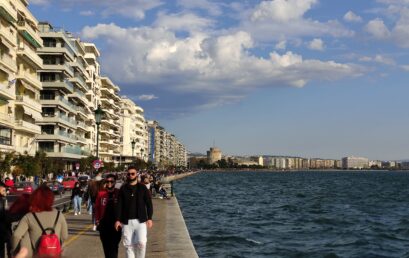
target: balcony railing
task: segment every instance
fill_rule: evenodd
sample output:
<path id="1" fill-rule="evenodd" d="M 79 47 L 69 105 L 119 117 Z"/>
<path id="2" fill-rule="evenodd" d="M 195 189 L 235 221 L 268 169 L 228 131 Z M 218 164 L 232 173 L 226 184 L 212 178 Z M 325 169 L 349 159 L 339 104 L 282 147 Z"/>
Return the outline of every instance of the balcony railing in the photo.
<path id="1" fill-rule="evenodd" d="M 16 97 L 16 101 L 17 103 L 21 103 L 29 106 L 36 110 L 39 110 L 41 113 L 42 106 L 39 102 L 34 99 L 31 99 L 30 97 L 23 95 L 17 95 Z"/>
<path id="2" fill-rule="evenodd" d="M 24 54 L 33 62 L 39 67 L 41 68 L 43 64 L 43 62 L 42 58 L 39 57 L 38 54 L 29 47 L 28 46 L 23 44 L 24 43 L 20 43 L 18 49 L 18 53 L 20 54 Z"/>
<path id="3" fill-rule="evenodd" d="M 43 81 L 42 83 L 44 88 L 45 87 L 50 88 L 55 87 L 55 88 L 59 87 L 63 87 L 67 89 L 69 92 L 73 92 L 74 91 L 74 87 L 73 85 L 70 81 L 66 80 L 62 81 Z"/>
<path id="4" fill-rule="evenodd" d="M 19 71 L 18 73 L 18 77 L 23 79 L 27 81 L 34 86 L 39 89 L 42 89 L 42 85 L 39 79 L 36 74 L 25 71 Z"/>
<path id="5" fill-rule="evenodd" d="M 23 120 L 17 120 L 16 123 L 16 125 L 21 127 L 26 128 L 33 132 L 37 134 L 40 134 L 41 130 L 41 127 L 37 125 L 31 123 Z"/>
<path id="6" fill-rule="evenodd" d="M 18 28 L 19 30 L 23 31 L 22 34 L 25 39 L 31 44 L 35 47 L 38 48 L 42 47 L 43 43 L 42 39 L 41 38 L 31 26 L 24 20 L 21 20 L 17 22 Z"/>
<path id="7" fill-rule="evenodd" d="M 3 65 L 9 68 L 11 71 L 16 72 L 17 70 L 16 60 L 14 60 L 7 54 L 3 54 L 0 59 Z"/>
<path id="8" fill-rule="evenodd" d="M 0 121 L 10 123 L 14 123 L 14 117 L 10 115 L 4 113 L 0 113 Z"/>
<path id="9" fill-rule="evenodd" d="M 3 98 L 7 100 L 11 100 L 15 99 L 15 86 L 9 86 L 9 83 L 7 82 L 3 83 L 5 84 L 0 83 L 0 95 L 4 97 Z"/>

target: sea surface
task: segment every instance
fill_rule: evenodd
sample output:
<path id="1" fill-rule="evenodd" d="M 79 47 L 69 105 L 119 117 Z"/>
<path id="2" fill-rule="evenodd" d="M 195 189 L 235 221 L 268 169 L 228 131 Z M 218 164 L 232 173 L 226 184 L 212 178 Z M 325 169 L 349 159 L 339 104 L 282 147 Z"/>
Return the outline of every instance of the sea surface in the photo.
<path id="1" fill-rule="evenodd" d="M 409 257 L 409 173 L 405 172 L 253 172 L 202 172 L 174 183 L 175 191 L 191 237 L 199 257 L 328 257 Z"/>

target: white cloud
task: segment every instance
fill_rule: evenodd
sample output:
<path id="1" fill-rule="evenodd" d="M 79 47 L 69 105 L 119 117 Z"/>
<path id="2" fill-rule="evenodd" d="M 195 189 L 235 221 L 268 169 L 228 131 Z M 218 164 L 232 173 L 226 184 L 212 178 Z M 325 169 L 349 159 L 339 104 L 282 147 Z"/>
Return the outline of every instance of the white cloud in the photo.
<path id="1" fill-rule="evenodd" d="M 82 11 L 81 10 L 80 15 L 85 16 L 92 16 L 96 14 L 92 11 L 90 10 L 86 11 Z"/>
<path id="2" fill-rule="evenodd" d="M 285 40 L 281 40 L 283 41 L 279 41 L 275 46 L 275 49 L 282 50 L 286 49 L 286 42 Z"/>
<path id="3" fill-rule="evenodd" d="M 362 21 L 362 17 L 361 17 L 357 15 L 353 12 L 352 11 L 348 11 L 344 16 L 345 17 L 343 17 L 345 21 L 350 22 L 360 22 Z"/>
<path id="4" fill-rule="evenodd" d="M 188 31 L 190 32 L 201 31 L 209 27 L 213 26 L 214 21 L 196 15 L 191 13 L 187 13 L 171 14 L 160 13 L 157 19 L 154 24 L 154 26 L 161 27 L 172 30 L 181 31 Z"/>
<path id="5" fill-rule="evenodd" d="M 203 33 L 198 33 L 186 38 L 178 38 L 174 32 L 167 30 L 162 27 L 145 27 L 123 28 L 113 24 L 99 24 L 92 27 L 88 26 L 83 29 L 82 34 L 85 39 L 98 39 L 106 42 L 101 60 L 104 71 L 117 83 L 121 85 L 148 86 L 158 90 L 162 89 L 168 91 L 194 94 L 202 99 L 196 106 L 218 104 L 239 99 L 249 91 L 262 87 L 272 87 L 284 85 L 301 87 L 312 80 L 335 80 L 340 78 L 360 75 L 363 71 L 361 67 L 351 64 L 340 64 L 333 61 L 305 60 L 299 55 L 289 51 L 282 55 L 275 52 L 270 53 L 270 58 L 257 57 L 249 52 L 256 45 L 251 35 L 245 31 L 229 32 L 216 36 Z"/>
<path id="6" fill-rule="evenodd" d="M 364 56 L 359 58 L 359 61 L 364 62 L 373 62 L 388 65 L 395 65 L 396 63 L 394 59 L 389 57 L 384 56 L 379 54 L 378 54 L 373 57 L 368 56 Z"/>
<path id="7" fill-rule="evenodd" d="M 266 20 L 278 22 L 285 22 L 302 18 L 305 13 L 312 7 L 312 5 L 317 3 L 317 0 L 275 0 L 271 1 L 262 1 L 255 9 L 251 15 L 251 21 L 260 21 Z"/>
<path id="8" fill-rule="evenodd" d="M 222 13 L 222 9 L 219 3 L 217 2 L 210 1 L 206 0 L 194 0 L 196 1 L 188 0 L 178 0 L 177 3 L 181 6 L 187 9 L 200 9 L 205 10 L 210 14 L 216 16 L 221 15 Z"/>
<path id="9" fill-rule="evenodd" d="M 89 9 L 101 11 L 102 16 L 118 15 L 137 20 L 145 18 L 145 12 L 149 10 L 153 9 L 163 4 L 164 2 L 160 0 L 98 0 L 60 0 L 56 1 L 50 0 L 33 0 L 29 3 L 40 5 L 44 5 L 57 4 L 63 8 L 67 8 L 75 6 L 80 6 L 84 9 Z"/>
<path id="10" fill-rule="evenodd" d="M 308 47 L 309 49 L 314 50 L 323 51 L 325 47 L 324 48 L 324 43 L 322 39 L 316 38 L 314 39 L 310 42 L 309 41 Z"/>
<path id="11" fill-rule="evenodd" d="M 409 72 L 409 65 L 401 65 L 401 67 L 404 71 Z"/>
<path id="12" fill-rule="evenodd" d="M 384 23 L 380 18 L 379 18 L 369 21 L 365 28 L 366 31 L 373 36 L 378 39 L 385 39 L 389 37 L 390 36 L 390 32 Z"/>
<path id="13" fill-rule="evenodd" d="M 148 101 L 156 99 L 158 99 L 158 97 L 153 94 L 145 95 L 146 94 L 137 96 L 137 99 L 141 101 Z"/>
<path id="14" fill-rule="evenodd" d="M 318 21 L 311 18 L 305 17 L 308 12 L 319 1 L 315 0 L 275 0 L 271 1 L 264 1 L 252 8 L 241 13 L 241 20 L 240 29 L 249 32 L 257 42 L 270 42 L 286 40 L 294 40 L 300 37 L 319 37 L 325 35 L 336 37 L 350 37 L 354 35 L 353 31 L 347 29 L 336 20 Z"/>

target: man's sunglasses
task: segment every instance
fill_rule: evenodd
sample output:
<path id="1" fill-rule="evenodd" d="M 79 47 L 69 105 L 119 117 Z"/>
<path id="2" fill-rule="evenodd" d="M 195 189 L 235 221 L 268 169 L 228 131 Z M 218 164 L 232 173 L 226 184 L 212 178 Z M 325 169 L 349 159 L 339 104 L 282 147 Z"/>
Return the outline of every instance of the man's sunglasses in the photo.
<path id="1" fill-rule="evenodd" d="M 127 173 L 127 176 L 135 176 L 137 174 L 135 173 Z"/>

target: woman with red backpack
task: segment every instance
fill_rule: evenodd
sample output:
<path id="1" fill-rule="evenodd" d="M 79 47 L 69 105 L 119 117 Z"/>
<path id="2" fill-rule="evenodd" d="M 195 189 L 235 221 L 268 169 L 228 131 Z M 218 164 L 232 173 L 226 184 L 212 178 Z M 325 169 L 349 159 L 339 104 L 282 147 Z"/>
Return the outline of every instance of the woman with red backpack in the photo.
<path id="1" fill-rule="evenodd" d="M 54 194 L 47 186 L 42 185 L 33 192 L 30 198 L 30 212 L 25 215 L 20 221 L 12 236 L 12 250 L 17 251 L 17 247 L 23 248 L 24 247 L 28 249 L 28 258 L 34 255 L 37 257 L 60 257 L 62 251 L 61 247 L 63 242 L 68 236 L 68 227 L 64 215 L 52 207 L 54 200 Z M 25 246 L 26 241 L 20 241 L 27 236 L 31 245 Z"/>

